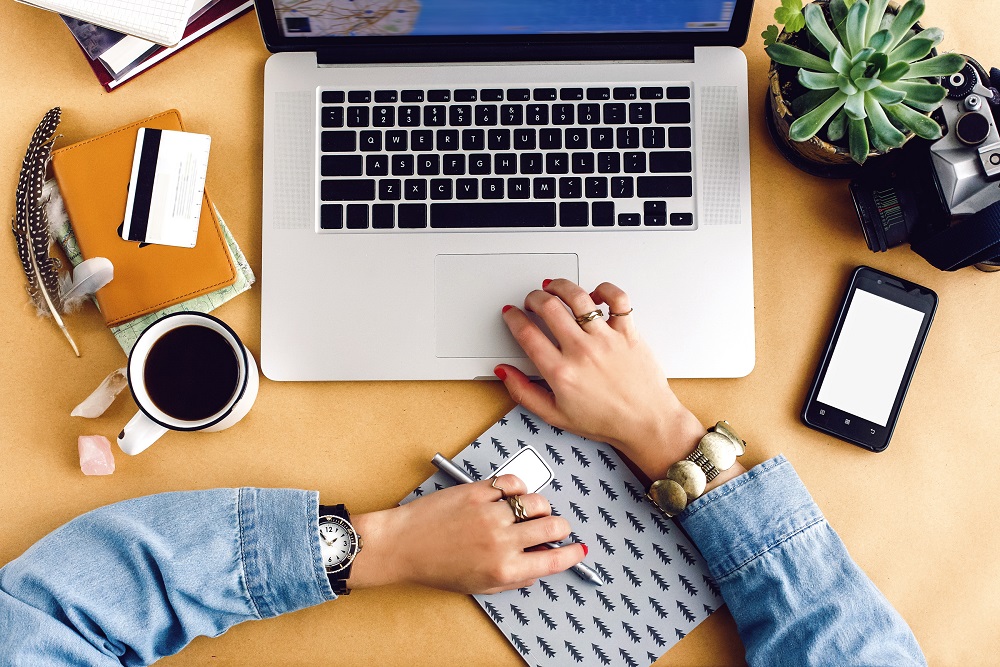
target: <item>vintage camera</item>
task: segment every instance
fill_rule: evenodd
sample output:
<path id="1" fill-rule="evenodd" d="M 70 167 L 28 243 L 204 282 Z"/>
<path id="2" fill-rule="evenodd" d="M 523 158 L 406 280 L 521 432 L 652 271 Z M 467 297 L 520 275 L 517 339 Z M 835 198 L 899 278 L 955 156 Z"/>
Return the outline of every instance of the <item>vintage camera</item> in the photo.
<path id="1" fill-rule="evenodd" d="M 989 74 L 971 57 L 963 70 L 941 81 L 948 91 L 946 101 L 933 117 L 942 127 L 945 136 L 935 141 L 912 140 L 903 148 L 871 162 L 851 184 L 850 188 L 868 247 L 876 253 L 909 241 L 912 249 L 939 269 L 952 270 L 972 265 L 984 270 L 1000 270 L 1000 91 L 1000 69 L 993 68 Z"/>

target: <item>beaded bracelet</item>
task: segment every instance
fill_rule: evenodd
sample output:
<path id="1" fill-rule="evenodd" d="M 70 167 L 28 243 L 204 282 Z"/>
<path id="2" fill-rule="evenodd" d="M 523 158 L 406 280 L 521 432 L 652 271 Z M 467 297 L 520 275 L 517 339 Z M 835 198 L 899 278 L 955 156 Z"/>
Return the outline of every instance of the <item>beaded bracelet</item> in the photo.
<path id="1" fill-rule="evenodd" d="M 723 471 L 728 470 L 745 451 L 745 443 L 727 421 L 719 421 L 701 439 L 695 451 L 669 468 L 666 477 L 653 483 L 645 496 L 667 516 L 672 518 L 685 510 L 692 501 L 704 494 L 707 484 L 713 480 Z"/>

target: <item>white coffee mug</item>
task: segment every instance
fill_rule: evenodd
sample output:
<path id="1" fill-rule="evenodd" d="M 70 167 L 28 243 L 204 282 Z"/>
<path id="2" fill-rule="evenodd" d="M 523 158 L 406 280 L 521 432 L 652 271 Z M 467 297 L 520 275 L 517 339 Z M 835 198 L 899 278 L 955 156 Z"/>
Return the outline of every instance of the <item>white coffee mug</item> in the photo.
<path id="1" fill-rule="evenodd" d="M 210 315 L 197 312 L 179 312 L 165 316 L 145 329 L 137 340 L 131 351 L 127 368 L 128 385 L 139 410 L 119 434 L 117 442 L 123 452 L 132 455 L 142 452 L 169 430 L 180 431 L 219 431 L 234 425 L 248 413 L 255 400 L 259 385 L 259 377 L 256 362 L 234 331 L 222 321 Z M 147 359 L 155 344 L 168 332 L 181 327 L 194 325 L 207 328 L 219 334 L 231 347 L 237 361 L 238 373 L 233 393 L 224 407 L 208 417 L 194 421 L 182 419 L 168 414 L 155 404 L 146 386 L 145 372 Z"/>

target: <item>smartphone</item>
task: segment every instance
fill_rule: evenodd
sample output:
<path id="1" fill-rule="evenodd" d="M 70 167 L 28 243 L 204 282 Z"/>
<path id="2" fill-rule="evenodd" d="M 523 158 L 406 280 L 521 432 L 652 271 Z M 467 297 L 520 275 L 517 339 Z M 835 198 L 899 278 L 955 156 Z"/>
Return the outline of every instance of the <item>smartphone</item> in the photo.
<path id="1" fill-rule="evenodd" d="M 854 270 L 802 413 L 802 419 L 807 426 L 875 452 L 883 451 L 888 446 L 904 399 L 936 310 L 938 299 L 932 290 L 862 265 Z"/>

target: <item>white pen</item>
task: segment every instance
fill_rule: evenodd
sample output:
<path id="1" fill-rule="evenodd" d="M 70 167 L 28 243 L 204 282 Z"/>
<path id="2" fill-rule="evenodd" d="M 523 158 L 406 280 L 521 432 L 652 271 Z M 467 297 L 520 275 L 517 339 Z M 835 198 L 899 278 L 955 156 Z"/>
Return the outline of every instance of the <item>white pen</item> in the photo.
<path id="1" fill-rule="evenodd" d="M 464 470 L 455 464 L 449 459 L 438 452 L 431 461 L 440 470 L 459 483 L 473 483 L 476 481 L 468 475 Z M 604 585 L 605 582 L 598 572 L 581 562 L 569 568 L 582 579 L 596 585 Z M 564 545 L 549 542 L 542 545 L 549 548 L 559 548 Z"/>

